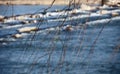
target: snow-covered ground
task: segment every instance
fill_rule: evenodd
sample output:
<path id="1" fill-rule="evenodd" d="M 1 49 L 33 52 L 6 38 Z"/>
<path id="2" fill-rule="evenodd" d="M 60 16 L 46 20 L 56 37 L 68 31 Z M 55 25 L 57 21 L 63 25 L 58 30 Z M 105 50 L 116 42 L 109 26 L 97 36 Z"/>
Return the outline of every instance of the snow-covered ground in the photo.
<path id="1" fill-rule="evenodd" d="M 17 30 L 25 27 L 32 28 L 30 27 L 35 27 L 39 28 L 39 31 L 42 31 L 47 29 L 48 30 L 52 28 L 57 28 L 57 29 L 60 28 L 62 30 L 63 27 L 67 25 L 76 26 L 74 30 L 78 27 L 79 30 L 80 26 L 86 24 L 91 25 L 100 24 L 104 24 L 110 21 L 119 21 L 120 19 L 120 11 L 119 7 L 100 7 L 102 8 L 95 10 L 97 11 L 86 11 L 79 9 L 81 8 L 77 9 L 73 9 L 68 11 L 63 11 L 65 10 L 56 12 L 55 11 L 53 12 L 47 12 L 46 14 L 42 14 L 42 13 L 31 15 L 34 17 L 30 18 L 32 17 L 21 17 L 24 19 L 20 20 L 19 16 L 15 19 L 9 18 L 11 19 L 7 19 L 3 22 L 5 23 L 1 22 L 0 27 L 1 25 L 0 32 L 1 32 L 0 37 L 2 38 L 6 37 L 10 35 L 11 36 L 22 32 L 20 32 Z M 28 22 L 23 24 L 24 21 L 30 21 Z M 105 11 L 102 15 L 101 11 Z M 60 22 L 64 22 L 63 24 Z M 115 15 L 112 14 L 116 13 L 115 14 Z M 61 27 L 58 26 L 63 26 Z M 55 30 L 56 30 L 56 29 L 52 29 Z"/>

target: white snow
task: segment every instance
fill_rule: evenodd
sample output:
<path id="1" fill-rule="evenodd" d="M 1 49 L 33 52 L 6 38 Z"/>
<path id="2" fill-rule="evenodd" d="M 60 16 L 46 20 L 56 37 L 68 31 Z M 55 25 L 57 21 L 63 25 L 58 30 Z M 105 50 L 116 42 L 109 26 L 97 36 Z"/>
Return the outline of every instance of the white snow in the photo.
<path id="1" fill-rule="evenodd" d="M 30 23 L 24 25 L 20 23 L 21 21 L 17 19 L 18 20 L 12 19 L 5 20 L 5 23 L 8 24 L 16 24 L 14 25 L 9 25 L 1 28 L 1 32 L 0 36 L 3 36 L 8 34 L 9 35 L 19 33 L 15 31 L 19 30 L 17 31 L 22 32 L 24 32 L 29 31 L 29 32 L 33 30 L 37 30 L 38 28 L 37 29 L 38 24 L 37 26 L 33 23 L 39 23 L 38 19 L 39 20 L 41 20 L 42 17 L 44 23 L 39 26 L 40 28 L 44 28 L 45 29 L 41 29 L 45 31 L 43 32 L 49 31 L 55 31 L 56 29 L 56 28 L 60 25 L 56 23 L 61 22 L 69 22 L 78 20 L 81 21 L 77 24 L 80 24 L 78 25 L 86 23 L 90 25 L 101 24 L 103 24 L 111 20 L 113 21 L 118 20 L 120 20 L 120 10 L 119 8 L 115 8 L 115 10 L 112 6 L 112 8 L 110 7 L 104 6 L 100 8 L 104 8 L 102 9 L 107 11 L 107 13 L 105 14 L 100 14 L 100 11 L 102 10 L 97 10 L 96 12 L 84 11 L 80 9 L 74 9 L 70 11 L 66 11 L 52 12 L 48 12 L 45 14 L 40 13 L 38 14 L 34 14 L 33 18 L 27 17 L 28 18 L 24 17 L 26 18 L 21 17 L 22 19 L 26 19 L 23 21 L 36 21 L 31 24 L 28 24 Z M 118 15 L 113 17 L 112 14 L 114 13 L 118 13 Z M 90 20 L 86 22 L 86 19 Z M 66 24 L 67 25 L 62 25 L 64 26 L 68 25 Z M 12 30 L 9 32 L 7 31 Z M 43 31 L 40 30 L 42 33 Z M 2 27 L 2 22 L 1 25 Z M 5 25 L 4 23 L 3 25 Z M 70 25 L 72 25 L 71 23 Z M 4 35 L 3 33 L 4 31 Z M 46 24 L 47 23 L 49 24 Z"/>

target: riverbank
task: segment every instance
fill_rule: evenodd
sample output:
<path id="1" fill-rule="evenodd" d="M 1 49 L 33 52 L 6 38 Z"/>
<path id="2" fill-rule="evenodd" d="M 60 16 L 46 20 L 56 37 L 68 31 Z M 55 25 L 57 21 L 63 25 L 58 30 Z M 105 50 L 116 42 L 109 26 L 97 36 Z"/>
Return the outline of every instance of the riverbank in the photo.
<path id="1" fill-rule="evenodd" d="M 15 4 L 19 5 L 18 4 L 31 5 L 39 5 L 37 4 L 42 5 L 49 5 L 55 0 L 48 0 L 50 1 L 46 0 L 32 0 L 34 1 L 28 0 L 22 0 L 24 1 L 18 0 L 14 0 L 12 1 L 10 0 L 11 1 L 7 0 L 4 1 L 0 0 L 0 4 L 4 4 L 5 5 L 9 4 L 13 4 L 17 5 Z M 96 0 L 95 2 L 92 0 L 88 2 L 85 0 L 80 0 L 82 1 L 76 0 L 74 0 L 70 3 L 93 3 L 97 4 L 95 3 L 99 4 L 101 0 Z M 70 0 L 56 0 L 54 3 L 54 5 L 68 5 L 70 2 Z"/>
<path id="2" fill-rule="evenodd" d="M 36 0 L 38 1 L 28 1 L 30 0 L 26 1 L 22 1 L 16 0 L 18 1 L 0 1 L 0 4 L 6 5 L 9 4 L 13 4 L 17 5 L 21 4 L 26 5 L 38 5 L 36 4 L 45 5 L 50 5 L 52 2 L 52 0 L 50 1 L 43 1 L 45 0 L 41 1 Z M 55 1 L 54 5 L 55 4 L 58 5 L 56 4 L 63 5 L 68 4 L 68 2 L 66 1 Z"/>

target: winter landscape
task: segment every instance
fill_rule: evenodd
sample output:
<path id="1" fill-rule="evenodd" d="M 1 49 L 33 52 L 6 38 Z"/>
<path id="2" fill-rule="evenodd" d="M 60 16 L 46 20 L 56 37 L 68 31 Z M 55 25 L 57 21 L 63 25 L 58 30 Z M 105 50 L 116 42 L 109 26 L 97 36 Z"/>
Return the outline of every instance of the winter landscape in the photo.
<path id="1" fill-rule="evenodd" d="M 72 3 L 68 5 L 0 5 L 0 74 L 119 74 L 120 72 L 120 9 L 119 5 L 106 5 L 108 4 L 101 5 L 91 4 L 93 5 L 81 4 L 74 4 Z"/>

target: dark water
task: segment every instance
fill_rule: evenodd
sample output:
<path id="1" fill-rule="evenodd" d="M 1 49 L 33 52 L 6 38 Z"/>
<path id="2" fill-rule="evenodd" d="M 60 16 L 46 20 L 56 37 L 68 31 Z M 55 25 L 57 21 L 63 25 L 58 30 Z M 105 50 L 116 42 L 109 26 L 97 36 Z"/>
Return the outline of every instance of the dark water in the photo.
<path id="1" fill-rule="evenodd" d="M 120 21 L 116 21 L 118 22 L 111 22 L 107 25 L 103 24 L 101 25 L 87 26 L 85 30 L 83 26 L 81 29 L 74 30 L 69 32 L 63 31 L 49 31 L 33 33 L 24 37 L 24 38 L 17 39 L 14 41 L 10 41 L 5 44 L 1 45 L 0 46 L 0 74 L 119 74 L 120 72 L 120 24 L 119 26 Z M 21 14 L 24 13 L 33 12 L 39 8 L 39 6 L 15 6 L 19 8 L 14 9 L 17 14 L 17 9 L 20 8 L 21 10 Z M 3 10 L 7 7 L 3 6 L 0 6 L 0 9 L 3 8 Z M 22 7 L 28 7 L 26 8 L 22 9 L 24 8 Z M 0 14 L 2 14 L 1 11 Z M 102 27 L 105 26 L 104 28 Z"/>
<path id="2" fill-rule="evenodd" d="M 0 5 L 0 15 L 10 16 L 13 15 L 28 14 L 36 13 L 43 12 L 44 12 L 44 9 L 46 9 L 51 6 L 41 5 L 12 5 L 14 6 L 8 5 L 10 6 L 4 5 Z M 69 7 L 65 6 L 60 6 L 54 5 L 56 6 L 53 6 L 49 9 L 46 11 L 53 11 L 57 10 L 66 9 Z M 23 8 L 24 8 L 24 9 L 23 10 Z"/>

